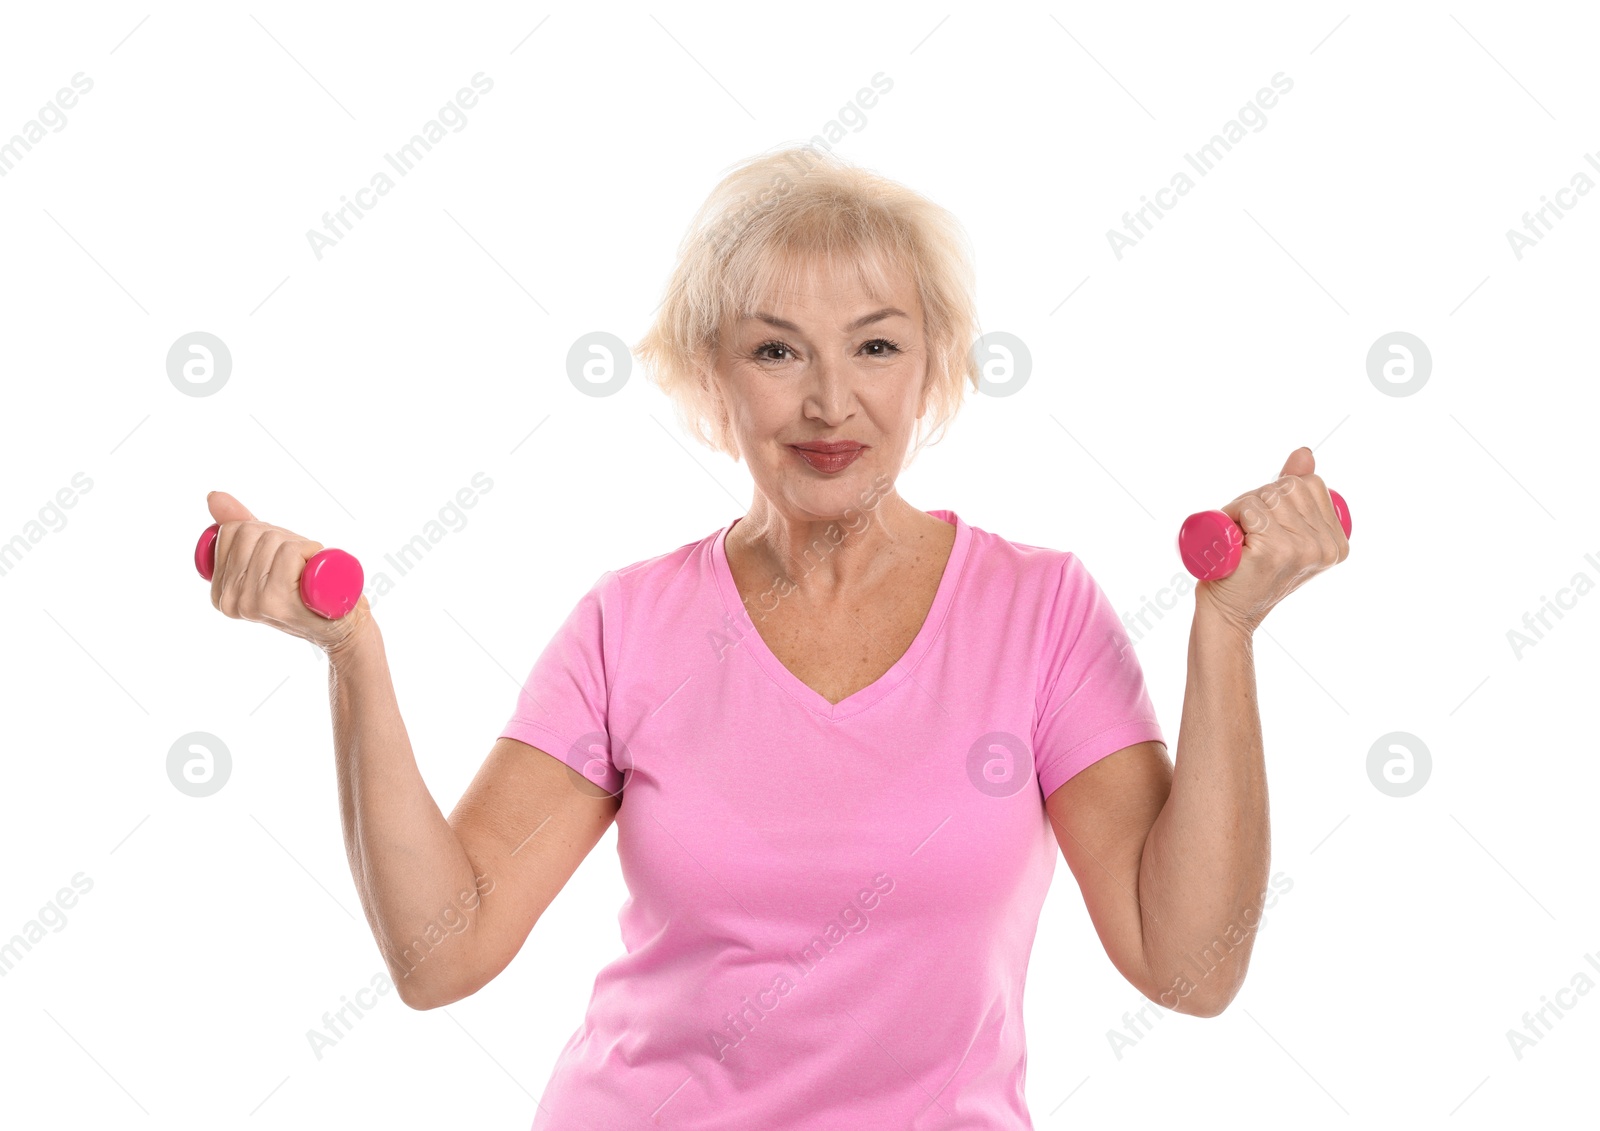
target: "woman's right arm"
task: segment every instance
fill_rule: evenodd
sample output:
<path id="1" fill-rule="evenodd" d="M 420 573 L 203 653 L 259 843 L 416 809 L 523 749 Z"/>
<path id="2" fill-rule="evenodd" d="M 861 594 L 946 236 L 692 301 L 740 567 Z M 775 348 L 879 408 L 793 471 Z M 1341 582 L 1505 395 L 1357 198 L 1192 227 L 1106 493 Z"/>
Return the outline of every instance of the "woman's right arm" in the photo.
<path id="1" fill-rule="evenodd" d="M 613 821 L 621 800 L 590 786 L 586 792 L 561 760 L 514 739 L 499 738 L 448 821 L 424 784 L 401 717 L 379 630 L 363 599 L 350 616 L 359 617 L 348 637 L 329 650 L 329 683 L 341 816 L 350 867 L 371 928 L 402 1000 L 417 1010 L 444 1006 L 478 991 L 510 963 L 538 919 Z"/>
<path id="2" fill-rule="evenodd" d="M 298 585 L 306 563 L 325 547 L 282 527 L 260 521 L 234 496 L 213 490 L 206 501 L 218 528 L 210 590 L 213 606 L 230 618 L 260 622 L 315 643 L 329 659 L 329 683 L 341 816 L 349 863 L 371 929 L 402 1000 L 416 1009 L 435 1008 L 474 993 L 506 967 L 538 919 L 612 822 L 621 803 L 549 755 L 513 739 L 500 738 L 448 822 L 423 782 L 399 711 L 381 636 L 364 596 L 345 617 L 327 620 L 304 607 Z"/>

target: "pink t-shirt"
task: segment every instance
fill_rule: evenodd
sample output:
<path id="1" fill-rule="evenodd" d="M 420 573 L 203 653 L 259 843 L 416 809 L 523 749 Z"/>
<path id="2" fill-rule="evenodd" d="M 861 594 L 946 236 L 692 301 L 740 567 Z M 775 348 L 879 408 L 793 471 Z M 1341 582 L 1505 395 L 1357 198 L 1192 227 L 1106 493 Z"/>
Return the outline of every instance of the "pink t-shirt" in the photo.
<path id="1" fill-rule="evenodd" d="M 944 511 L 930 511 L 958 531 L 931 610 L 909 649 L 883 677 L 835 705 L 787 671 L 761 639 L 732 579 L 720 531 L 668 553 L 602 575 L 537 659 L 503 735 L 539 748 L 623 799 L 616 818 L 619 861 L 630 895 L 618 913 L 624 952 L 599 970 L 585 1018 L 560 1055 L 531 1126 L 552 1131 L 662 1127 L 681 1129 L 1031 1129 L 1025 1098 L 1024 984 L 1040 911 L 1059 852 L 1043 799 L 1097 758 L 1162 735 L 1124 625 L 1074 554 L 1007 541 Z M 782 598 L 750 599 L 756 613 Z"/>

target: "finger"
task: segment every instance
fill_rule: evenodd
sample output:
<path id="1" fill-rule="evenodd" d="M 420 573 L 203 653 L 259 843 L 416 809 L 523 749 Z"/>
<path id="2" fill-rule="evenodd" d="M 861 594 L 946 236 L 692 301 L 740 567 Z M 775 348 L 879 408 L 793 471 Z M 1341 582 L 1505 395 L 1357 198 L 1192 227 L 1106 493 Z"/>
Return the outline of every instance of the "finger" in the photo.
<path id="1" fill-rule="evenodd" d="M 1314 473 L 1303 476 L 1305 484 L 1310 490 L 1306 492 L 1317 515 L 1332 525 L 1335 529 L 1339 529 L 1337 515 L 1332 503 L 1332 499 L 1324 480 Z"/>
<path id="2" fill-rule="evenodd" d="M 255 546 L 267 529 L 266 525 L 253 522 L 226 522 L 221 525 L 216 542 L 216 561 L 213 577 L 213 604 L 229 617 L 239 617 L 239 601 L 249 569 Z"/>
<path id="3" fill-rule="evenodd" d="M 1273 523 L 1275 509 L 1281 505 L 1283 499 L 1294 491 L 1296 479 L 1286 472 L 1276 480 L 1244 493 L 1218 508 L 1225 514 L 1247 535 L 1261 533 Z M 1292 453 L 1286 467 L 1295 466 L 1298 449 L 1296 453 Z"/>
<path id="4" fill-rule="evenodd" d="M 1280 473 L 1280 480 L 1283 476 L 1292 475 L 1304 476 L 1309 474 L 1314 470 L 1315 464 L 1314 455 L 1309 447 L 1302 446 L 1290 453 Z"/>
<path id="5" fill-rule="evenodd" d="M 233 521 L 252 520 L 256 517 L 234 497 L 224 491 L 212 491 L 207 496 L 207 504 L 214 521 L 221 523 Z"/>
<path id="6" fill-rule="evenodd" d="M 1308 470 L 1314 461 L 1309 448 L 1301 447 L 1291 454 L 1279 478 L 1239 497 L 1219 508 L 1247 533 L 1261 533 L 1275 520 L 1293 526 L 1303 525 L 1296 520 L 1300 516 L 1313 518 L 1319 502 L 1313 497 L 1318 492 L 1303 490 L 1304 486 L 1314 480 L 1320 486 L 1321 480 Z M 1296 467 L 1307 468 L 1302 472 L 1287 470 Z M 1331 511 L 1331 498 L 1326 502 Z"/>
<path id="7" fill-rule="evenodd" d="M 1312 489 L 1308 492 L 1316 501 L 1316 509 L 1322 526 L 1327 532 L 1332 565 L 1342 561 L 1349 555 L 1349 543 L 1328 489 L 1321 477 L 1313 474 L 1305 477 L 1306 485 Z"/>
<path id="8" fill-rule="evenodd" d="M 282 605 L 286 588 L 283 582 L 285 576 L 294 576 L 292 561 L 286 562 L 284 556 L 285 548 L 292 549 L 292 543 L 278 539 L 275 531 L 269 527 L 253 546 L 249 572 L 241 578 L 241 588 L 238 597 L 238 612 L 242 619 L 261 620 L 264 613 Z"/>
<path id="9" fill-rule="evenodd" d="M 1218 508 L 1230 518 L 1246 536 L 1257 535 L 1265 531 L 1274 522 L 1274 508 L 1280 501 L 1275 485 L 1269 484 L 1255 491 L 1244 494 Z"/>
<path id="10" fill-rule="evenodd" d="M 271 613 L 271 622 L 282 626 L 290 624 L 298 612 L 305 611 L 297 585 L 307 561 L 322 548 L 319 544 L 290 538 L 281 541 L 267 558 L 265 545 L 257 552 L 263 558 L 263 574 L 255 591 L 259 610 Z"/>

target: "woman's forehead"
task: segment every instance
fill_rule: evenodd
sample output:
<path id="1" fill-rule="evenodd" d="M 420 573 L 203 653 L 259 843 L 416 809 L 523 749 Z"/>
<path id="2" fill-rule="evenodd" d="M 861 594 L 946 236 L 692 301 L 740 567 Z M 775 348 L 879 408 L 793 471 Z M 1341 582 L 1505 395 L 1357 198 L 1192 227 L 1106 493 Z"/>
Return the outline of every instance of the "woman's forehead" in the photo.
<path id="1" fill-rule="evenodd" d="M 764 312 L 786 318 L 785 311 L 801 313 L 807 310 L 894 307 L 909 313 L 917 304 L 917 294 L 909 276 L 904 271 L 890 271 L 884 277 L 864 276 L 854 270 L 807 270 L 778 274 L 763 285 L 750 288 L 739 305 L 743 318 L 748 318 Z"/>

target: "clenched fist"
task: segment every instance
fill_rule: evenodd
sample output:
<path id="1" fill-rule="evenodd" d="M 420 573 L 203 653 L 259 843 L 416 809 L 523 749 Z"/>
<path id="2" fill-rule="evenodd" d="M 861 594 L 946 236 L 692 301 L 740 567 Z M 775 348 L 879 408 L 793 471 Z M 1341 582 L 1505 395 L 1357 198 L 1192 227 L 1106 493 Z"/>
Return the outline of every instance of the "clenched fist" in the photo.
<path id="1" fill-rule="evenodd" d="M 219 525 L 215 545 L 215 564 L 211 580 L 212 605 L 228 617 L 267 624 L 312 643 L 330 654 L 348 644 L 362 629 L 371 612 L 365 595 L 346 616 L 330 620 L 304 607 L 298 585 L 306 563 L 325 547 L 282 527 L 258 521 L 245 506 L 227 492 L 213 491 L 206 497 L 211 516 Z"/>
<path id="2" fill-rule="evenodd" d="M 1208 602 L 1231 625 L 1249 636 L 1278 602 L 1316 574 L 1346 559 L 1350 547 L 1323 479 L 1312 473 L 1316 462 L 1310 448 L 1300 447 L 1290 454 L 1277 481 L 1240 496 L 1220 509 L 1230 517 L 1245 535 L 1238 567 L 1226 577 L 1197 583 L 1197 600 Z"/>

